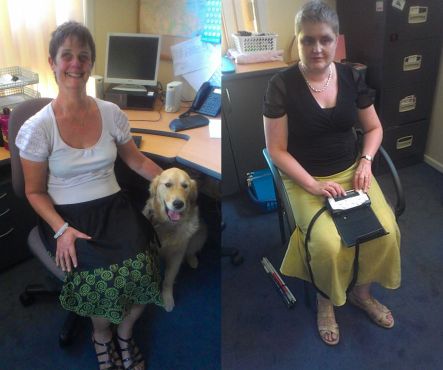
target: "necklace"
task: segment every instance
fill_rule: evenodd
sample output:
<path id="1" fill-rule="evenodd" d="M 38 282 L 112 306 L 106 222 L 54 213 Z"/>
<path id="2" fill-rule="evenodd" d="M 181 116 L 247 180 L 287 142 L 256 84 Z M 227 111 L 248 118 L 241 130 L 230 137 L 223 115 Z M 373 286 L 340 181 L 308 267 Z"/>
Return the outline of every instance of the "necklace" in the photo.
<path id="1" fill-rule="evenodd" d="M 329 73 L 327 78 L 325 82 L 322 87 L 318 89 L 313 87 L 308 80 L 305 74 L 304 69 L 305 68 L 303 64 L 300 62 L 299 64 L 299 68 L 304 78 L 306 83 L 308 86 L 313 92 L 320 93 L 326 90 L 331 80 L 332 76 L 332 68 L 330 64 L 329 66 Z"/>

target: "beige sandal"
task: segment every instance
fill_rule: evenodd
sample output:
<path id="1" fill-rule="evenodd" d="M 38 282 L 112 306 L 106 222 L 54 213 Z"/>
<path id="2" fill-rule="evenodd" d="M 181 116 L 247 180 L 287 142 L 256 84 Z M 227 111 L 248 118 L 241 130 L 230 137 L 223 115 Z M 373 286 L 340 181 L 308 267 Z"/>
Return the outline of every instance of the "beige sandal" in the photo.
<path id="1" fill-rule="evenodd" d="M 319 334 L 322 340 L 327 344 L 332 346 L 338 344 L 339 340 L 339 327 L 335 319 L 335 315 L 333 309 L 333 305 L 323 305 L 328 307 L 321 310 L 317 300 L 317 325 Z M 332 340 L 332 335 L 335 334 L 336 338 L 335 340 Z M 330 340 L 328 340 L 327 336 L 328 332 Z"/>
<path id="2" fill-rule="evenodd" d="M 352 292 L 348 294 L 348 299 L 350 303 L 364 310 L 373 322 L 382 327 L 388 329 L 394 327 L 394 319 L 391 312 L 388 308 L 372 297 L 364 300 L 359 298 Z M 392 320 L 387 319 L 389 314 L 391 314 Z"/>

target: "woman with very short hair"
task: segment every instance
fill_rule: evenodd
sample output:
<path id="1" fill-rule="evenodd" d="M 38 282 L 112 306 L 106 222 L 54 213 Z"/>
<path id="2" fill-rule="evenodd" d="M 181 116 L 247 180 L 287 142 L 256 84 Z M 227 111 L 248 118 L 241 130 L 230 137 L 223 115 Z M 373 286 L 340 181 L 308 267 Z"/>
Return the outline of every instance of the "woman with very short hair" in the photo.
<path id="1" fill-rule="evenodd" d="M 161 304 L 159 267 L 153 228 L 122 191 L 118 185 L 114 171 L 114 163 L 118 154 L 129 167 L 147 180 L 152 180 L 162 169 L 138 151 L 131 136 L 127 117 L 115 104 L 87 96 L 86 85 L 95 61 L 95 45 L 89 30 L 78 22 L 65 22 L 53 32 L 49 47 L 49 63 L 59 87 L 58 97 L 22 125 L 15 143 L 19 147 L 25 180 L 25 189 L 28 200 L 39 216 L 39 232 L 48 252 L 66 275 L 59 301 L 63 307 L 80 315 L 90 317 L 93 325 L 93 340 L 100 369 L 145 369 L 145 362 L 139 349 L 132 338 L 134 325 L 148 303 Z"/>
<path id="2" fill-rule="evenodd" d="M 295 31 L 300 61 L 293 66 L 279 72 L 270 80 L 264 102 L 264 122 L 266 145 L 272 159 L 281 172 L 294 214 L 297 227 L 291 238 L 281 268 L 283 274 L 310 281 L 304 246 L 304 241 L 308 226 L 315 213 L 325 204 L 325 197 L 345 195 L 345 190 L 362 189 L 370 196 L 373 211 L 388 234 L 361 244 L 358 276 L 355 286 L 347 293 L 347 289 L 352 279 L 355 248 L 347 248 L 342 242 L 331 216 L 326 212 L 320 216 L 313 227 L 309 244 L 310 262 L 316 286 L 326 295 L 317 294 L 317 328 L 322 340 L 331 346 L 339 343 L 339 328 L 334 316 L 334 306 L 341 306 L 347 301 L 363 309 L 376 324 L 384 328 L 392 328 L 395 322 L 391 311 L 371 296 L 371 283 L 378 283 L 386 288 L 393 289 L 400 287 L 400 233 L 393 214 L 372 174 L 372 160 L 382 141 L 382 127 L 362 76 L 350 66 L 334 62 L 339 26 L 337 14 L 327 5 L 320 1 L 308 1 L 295 17 Z M 357 147 L 353 127 L 358 121 L 364 130 L 362 151 Z"/>

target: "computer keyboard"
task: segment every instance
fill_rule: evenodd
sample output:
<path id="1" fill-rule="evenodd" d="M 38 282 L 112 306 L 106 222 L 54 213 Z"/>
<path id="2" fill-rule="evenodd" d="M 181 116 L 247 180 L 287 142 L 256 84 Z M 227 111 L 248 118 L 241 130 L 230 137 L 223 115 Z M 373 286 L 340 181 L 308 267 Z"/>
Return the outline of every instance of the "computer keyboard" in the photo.
<path id="1" fill-rule="evenodd" d="M 119 91 L 138 92 L 145 93 L 149 91 L 146 88 L 146 87 L 139 85 L 118 85 L 114 87 L 111 89 Z"/>

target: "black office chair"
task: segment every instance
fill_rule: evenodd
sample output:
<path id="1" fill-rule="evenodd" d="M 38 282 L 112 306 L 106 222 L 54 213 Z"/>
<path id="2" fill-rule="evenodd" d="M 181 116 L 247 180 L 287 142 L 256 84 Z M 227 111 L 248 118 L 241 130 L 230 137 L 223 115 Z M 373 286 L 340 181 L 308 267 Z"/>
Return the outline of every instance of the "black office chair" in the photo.
<path id="1" fill-rule="evenodd" d="M 12 183 L 15 194 L 21 198 L 25 198 L 24 183 L 23 173 L 19 155 L 19 150 L 15 144 L 15 139 L 20 128 L 25 121 L 53 100 L 49 98 L 38 98 L 26 101 L 20 104 L 12 110 L 9 120 L 8 135 L 9 133 L 9 144 L 11 159 L 11 165 Z M 36 225 L 30 232 L 27 240 L 30 250 L 57 279 L 61 282 L 64 278 L 64 273 L 55 264 L 53 260 L 48 254 L 44 245 L 40 238 Z M 31 284 L 26 287 L 24 292 L 20 296 L 20 301 L 24 306 L 28 306 L 33 303 L 36 297 L 41 296 L 51 296 L 58 297 L 61 288 L 61 284 L 54 283 L 52 287 L 44 284 Z M 78 316 L 70 311 L 59 334 L 59 343 L 61 347 L 67 345 L 72 341 Z"/>
<path id="2" fill-rule="evenodd" d="M 279 170 L 272 160 L 267 149 L 265 147 L 262 151 L 272 175 L 277 201 L 277 206 L 281 239 L 283 245 L 285 245 L 296 227 L 295 219 L 293 214 L 288 195 L 284 186 Z M 392 177 L 396 195 L 396 202 L 394 207 L 394 213 L 397 220 L 404 211 L 405 207 L 405 201 L 403 189 L 398 173 L 390 157 L 383 147 L 380 146 L 378 153 L 378 157 L 384 161 L 390 174 Z M 315 302 L 314 295 L 315 291 L 309 282 L 303 280 L 304 296 L 306 305 L 309 307 L 314 307 L 313 303 Z M 356 132 L 356 138 L 360 146 L 362 135 L 361 130 L 357 129 Z"/>

